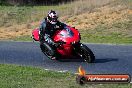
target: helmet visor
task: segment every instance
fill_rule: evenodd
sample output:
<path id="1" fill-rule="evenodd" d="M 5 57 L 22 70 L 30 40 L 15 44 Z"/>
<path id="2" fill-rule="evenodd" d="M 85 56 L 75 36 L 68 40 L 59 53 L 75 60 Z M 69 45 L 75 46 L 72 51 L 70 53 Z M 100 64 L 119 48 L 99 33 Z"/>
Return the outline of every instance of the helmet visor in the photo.
<path id="1" fill-rule="evenodd" d="M 51 18 L 52 23 L 53 22 L 56 22 L 58 18 L 59 17 L 54 16 L 56 17 Z"/>

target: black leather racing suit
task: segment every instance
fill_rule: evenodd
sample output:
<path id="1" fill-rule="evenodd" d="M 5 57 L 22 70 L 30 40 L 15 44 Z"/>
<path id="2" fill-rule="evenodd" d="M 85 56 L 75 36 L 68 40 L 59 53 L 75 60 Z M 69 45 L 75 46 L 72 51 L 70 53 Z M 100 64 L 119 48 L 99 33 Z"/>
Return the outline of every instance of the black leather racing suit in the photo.
<path id="1" fill-rule="evenodd" d="M 42 42 L 46 42 L 50 45 L 53 45 L 54 47 L 55 44 L 53 40 L 52 39 L 53 34 L 54 35 L 57 30 L 57 28 L 62 29 L 63 29 L 65 24 L 58 21 L 57 22 L 55 25 L 50 23 L 46 20 L 46 17 L 42 22 L 39 28 L 40 30 L 40 44 Z"/>

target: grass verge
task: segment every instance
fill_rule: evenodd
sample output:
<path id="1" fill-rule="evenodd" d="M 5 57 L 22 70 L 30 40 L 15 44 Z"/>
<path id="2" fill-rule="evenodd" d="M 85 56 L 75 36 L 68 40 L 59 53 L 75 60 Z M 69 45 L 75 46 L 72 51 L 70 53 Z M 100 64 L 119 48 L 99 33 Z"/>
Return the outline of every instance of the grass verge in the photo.
<path id="1" fill-rule="evenodd" d="M 40 21 L 47 13 L 47 11 L 53 8 L 61 13 L 61 20 L 66 22 L 69 25 L 74 26 L 78 28 L 81 34 L 82 38 L 81 42 L 100 43 L 105 43 L 124 44 L 132 44 L 132 17 L 131 12 L 132 14 L 131 8 L 131 4 L 132 4 L 131 0 L 125 0 L 127 1 L 121 0 L 104 0 L 100 1 L 96 0 L 91 1 L 89 0 L 82 0 L 80 1 L 74 2 L 66 4 L 62 4 L 58 6 L 9 6 L 0 6 L 0 14 L 1 18 L 0 21 L 0 25 L 2 28 L 0 30 L 0 38 L 3 39 L 9 39 L 17 41 L 32 41 L 32 40 L 29 35 L 31 34 L 32 29 L 33 29 L 39 26 L 38 21 Z M 18 26 L 14 25 L 16 24 L 20 24 Z M 21 25 L 24 23 L 26 25 Z M 99 7 L 101 8 L 96 8 Z"/>
<path id="2" fill-rule="evenodd" d="M 120 22 L 114 23 L 111 25 L 99 25 L 93 29 L 88 29 L 84 30 L 86 29 L 79 30 L 81 34 L 81 42 L 94 43 L 105 43 L 120 44 L 132 44 L 132 38 L 131 31 L 132 25 L 132 21 L 129 21 L 125 22 Z M 32 40 L 31 36 L 26 35 L 28 36 L 23 36 L 17 37 L 12 40 L 16 41 L 32 41 Z"/>
<path id="3" fill-rule="evenodd" d="M 82 36 L 82 42 L 86 42 L 99 43 L 106 43 L 121 44 L 132 44 L 132 37 L 131 32 L 132 28 L 131 30 L 132 26 L 132 21 L 130 20 L 131 21 L 123 22 L 114 23 L 111 25 L 98 25 L 96 28 L 92 29 L 80 30 L 80 32 Z"/>
<path id="4" fill-rule="evenodd" d="M 87 34 L 87 31 L 81 31 L 81 42 L 90 43 L 104 43 L 108 44 L 106 43 L 110 44 L 108 43 L 115 44 L 132 44 L 132 37 L 120 37 L 120 34 L 119 34 L 114 33 L 116 34 L 112 33 L 114 34 L 108 36 L 104 36 L 93 34 Z M 22 36 L 14 38 L 13 41 L 32 41 L 34 40 L 30 37 L 32 36 L 26 35 L 28 36 Z"/>
<path id="5" fill-rule="evenodd" d="M 0 6 L 0 17 L 1 15 L 0 22 L 0 27 L 6 27 L 11 26 L 15 24 L 30 23 L 42 20 L 43 18 L 43 17 L 47 16 L 47 12 L 52 9 L 58 11 L 59 11 L 59 15 L 64 16 L 71 16 L 82 13 L 83 10 L 83 12 L 91 10 L 95 7 L 97 7 L 108 3 L 112 0 L 103 0 L 99 2 L 98 0 L 90 1 L 92 0 L 86 0 L 84 1 L 77 1 L 66 4 L 55 5 L 51 6 L 16 6 L 18 5 L 14 6 Z M 85 8 L 84 6 L 85 4 Z"/>
<path id="6" fill-rule="evenodd" d="M 104 43 L 108 44 L 106 43 L 117 44 L 132 44 L 132 38 L 128 38 L 118 37 L 118 34 L 114 34 L 110 36 L 99 36 L 95 34 L 93 35 L 89 34 L 87 35 L 83 35 L 83 37 L 81 41 L 83 42 L 92 43 Z"/>
<path id="7" fill-rule="evenodd" d="M 81 85 L 77 84 L 76 83 L 75 77 L 76 79 L 76 77 L 77 76 L 69 73 L 62 73 L 51 71 L 47 71 L 43 69 L 39 68 L 31 67 L 20 66 L 12 65 L 0 64 L 0 79 L 1 77 L 0 84 L 0 88 L 63 88 L 61 87 L 66 88 L 82 88 L 82 87 Z M 93 84 L 85 84 L 87 85 L 83 85 L 83 87 L 84 88 L 89 88 L 87 87 L 92 88 L 131 88 L 131 84 L 95 84 L 97 85 Z"/>
<path id="8" fill-rule="evenodd" d="M 25 36 L 21 36 L 13 38 L 12 40 L 17 41 L 32 41 L 34 40 L 30 37 L 32 36 L 27 35 Z"/>

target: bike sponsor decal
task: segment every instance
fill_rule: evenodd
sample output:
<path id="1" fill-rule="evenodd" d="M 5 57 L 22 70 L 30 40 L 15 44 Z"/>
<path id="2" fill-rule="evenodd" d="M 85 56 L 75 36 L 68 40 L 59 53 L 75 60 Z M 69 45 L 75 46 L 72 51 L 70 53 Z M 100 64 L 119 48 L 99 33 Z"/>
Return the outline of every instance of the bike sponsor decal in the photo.
<path id="1" fill-rule="evenodd" d="M 79 73 L 77 75 L 76 79 L 77 83 L 81 84 L 92 83 L 130 83 L 131 82 L 131 78 L 130 75 L 126 74 L 86 74 L 85 70 L 80 66 L 79 69 Z"/>

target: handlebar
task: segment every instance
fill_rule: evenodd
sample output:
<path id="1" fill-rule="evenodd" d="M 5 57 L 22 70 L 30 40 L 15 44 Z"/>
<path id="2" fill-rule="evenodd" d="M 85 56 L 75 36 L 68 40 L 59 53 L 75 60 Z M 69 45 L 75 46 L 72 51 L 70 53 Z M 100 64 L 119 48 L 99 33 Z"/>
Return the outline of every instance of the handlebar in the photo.
<path id="1" fill-rule="evenodd" d="M 67 43 L 63 41 L 61 41 L 56 42 L 60 45 L 65 44 Z"/>

